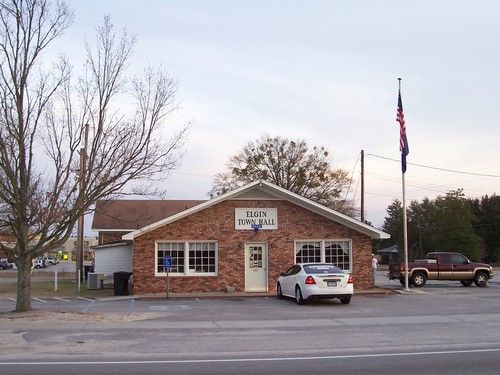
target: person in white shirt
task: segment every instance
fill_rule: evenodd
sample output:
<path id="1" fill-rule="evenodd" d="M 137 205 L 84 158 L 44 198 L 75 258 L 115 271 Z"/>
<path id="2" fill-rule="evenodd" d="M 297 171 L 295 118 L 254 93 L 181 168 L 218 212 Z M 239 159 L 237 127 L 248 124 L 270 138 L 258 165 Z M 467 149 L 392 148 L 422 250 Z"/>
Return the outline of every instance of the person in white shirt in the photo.
<path id="1" fill-rule="evenodd" d="M 375 254 L 372 254 L 372 277 L 373 285 L 375 285 L 375 277 L 376 271 L 380 269 L 380 267 L 377 259 L 375 256 Z"/>

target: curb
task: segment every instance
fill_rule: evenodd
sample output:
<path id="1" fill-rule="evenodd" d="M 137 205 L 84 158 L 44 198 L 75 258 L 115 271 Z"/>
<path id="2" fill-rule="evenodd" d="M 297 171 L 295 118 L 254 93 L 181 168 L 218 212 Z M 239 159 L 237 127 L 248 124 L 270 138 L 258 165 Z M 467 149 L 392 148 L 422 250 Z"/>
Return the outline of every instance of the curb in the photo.
<path id="1" fill-rule="evenodd" d="M 277 297 L 275 292 L 220 292 L 216 293 L 169 293 L 168 299 L 211 298 L 242 298 L 265 297 Z M 151 294 L 129 295 L 96 298 L 96 301 L 101 302 L 109 301 L 132 300 L 152 300 L 167 299 L 166 293 L 155 293 Z M 354 295 L 386 295 L 394 293 L 395 291 L 378 287 L 376 287 L 370 290 L 355 290 Z"/>

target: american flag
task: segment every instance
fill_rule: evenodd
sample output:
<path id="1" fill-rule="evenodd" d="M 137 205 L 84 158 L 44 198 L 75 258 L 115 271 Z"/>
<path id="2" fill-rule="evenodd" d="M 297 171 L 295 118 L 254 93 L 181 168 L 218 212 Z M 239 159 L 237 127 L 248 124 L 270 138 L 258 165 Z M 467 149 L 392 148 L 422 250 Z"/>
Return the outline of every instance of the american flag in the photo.
<path id="1" fill-rule="evenodd" d="M 406 157 L 409 153 L 409 148 L 406 133 L 406 128 L 402 103 L 400 90 L 399 89 L 398 96 L 397 121 L 400 123 L 400 149 L 401 153 L 402 173 L 406 173 Z"/>

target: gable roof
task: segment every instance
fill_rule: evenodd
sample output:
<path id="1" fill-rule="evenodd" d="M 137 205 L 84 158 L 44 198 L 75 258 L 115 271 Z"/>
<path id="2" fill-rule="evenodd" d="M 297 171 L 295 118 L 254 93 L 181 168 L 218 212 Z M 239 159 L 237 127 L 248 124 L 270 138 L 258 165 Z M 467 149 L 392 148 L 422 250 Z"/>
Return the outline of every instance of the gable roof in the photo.
<path id="1" fill-rule="evenodd" d="M 91 229 L 98 231 L 133 231 L 159 221 L 204 202 L 206 200 L 108 200 L 104 201 L 97 201 Z"/>
<path id="2" fill-rule="evenodd" d="M 264 200 L 277 199 L 286 200 L 296 205 L 316 213 L 345 226 L 369 236 L 373 239 L 379 239 L 390 238 L 390 235 L 384 232 L 350 217 L 333 210 L 264 180 L 257 180 L 232 191 L 179 212 L 124 235 L 121 239 L 128 240 L 132 240 L 136 237 L 190 215 L 229 199 L 251 200 L 260 199 Z"/>
<path id="3" fill-rule="evenodd" d="M 392 246 L 380 249 L 375 252 L 385 254 L 388 253 L 397 253 L 399 252 L 399 248 L 398 245 L 394 245 Z"/>

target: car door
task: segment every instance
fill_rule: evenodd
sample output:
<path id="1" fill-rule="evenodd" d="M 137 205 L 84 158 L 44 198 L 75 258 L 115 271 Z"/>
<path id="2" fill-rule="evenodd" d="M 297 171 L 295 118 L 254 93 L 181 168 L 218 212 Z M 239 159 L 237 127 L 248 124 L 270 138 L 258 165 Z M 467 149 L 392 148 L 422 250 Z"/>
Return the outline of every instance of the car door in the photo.
<path id="1" fill-rule="evenodd" d="M 452 279 L 453 275 L 453 267 L 451 259 L 451 254 L 439 254 L 438 259 L 439 275 L 439 279 L 444 280 L 448 280 Z"/>
<path id="2" fill-rule="evenodd" d="M 282 286 L 281 284 L 282 292 L 283 294 L 289 296 L 294 296 L 295 292 L 295 287 L 297 274 L 300 272 L 301 268 L 299 265 L 294 265 L 288 269 L 282 279 Z"/>
<path id="3" fill-rule="evenodd" d="M 473 270 L 469 263 L 468 259 L 464 255 L 460 254 L 453 254 L 451 258 L 453 266 L 453 280 L 473 280 Z"/>

